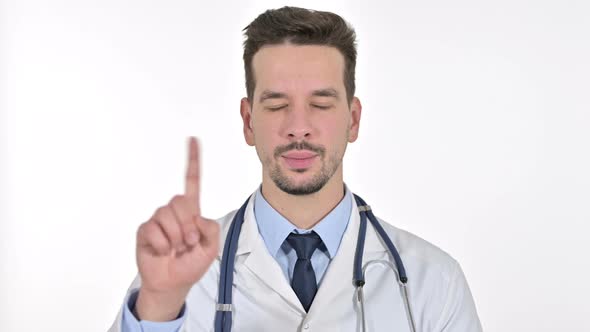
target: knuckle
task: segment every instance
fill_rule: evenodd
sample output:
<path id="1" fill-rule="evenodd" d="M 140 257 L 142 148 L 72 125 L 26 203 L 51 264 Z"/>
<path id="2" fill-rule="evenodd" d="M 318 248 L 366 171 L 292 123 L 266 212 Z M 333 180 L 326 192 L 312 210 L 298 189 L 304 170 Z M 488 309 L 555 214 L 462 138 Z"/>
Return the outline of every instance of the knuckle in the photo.
<path id="1" fill-rule="evenodd" d="M 183 232 L 187 235 L 190 233 L 194 232 L 195 233 L 199 233 L 199 231 L 195 224 L 191 222 L 186 222 L 182 224 L 182 226 Z"/>
<path id="2" fill-rule="evenodd" d="M 172 200 L 169 205 L 174 212 L 178 214 L 180 211 L 181 213 L 185 212 L 186 206 L 186 202 L 184 198 L 182 196 L 181 198 L 175 199 Z M 181 215 L 178 215 L 178 217 L 181 217 Z"/>
<path id="3" fill-rule="evenodd" d="M 166 210 L 166 206 L 161 206 L 163 207 L 160 207 L 155 211 L 153 219 L 155 219 L 157 222 L 165 217 Z"/>
<path id="4" fill-rule="evenodd" d="M 138 242 L 146 244 L 151 245 L 158 242 L 157 240 L 158 234 L 157 235 L 158 229 L 158 227 L 152 222 L 147 222 L 143 224 L 142 225 L 138 232 Z"/>
<path id="5" fill-rule="evenodd" d="M 136 232 L 136 240 L 138 241 L 143 238 L 143 237 L 145 233 L 145 228 L 144 224 L 143 224 L 139 226 Z"/>
<path id="6" fill-rule="evenodd" d="M 138 228 L 136 233 L 139 234 L 143 233 L 145 231 L 146 225 L 147 225 L 149 221 L 142 223 Z"/>
<path id="7" fill-rule="evenodd" d="M 177 242 L 180 235 L 180 230 L 177 222 L 173 212 L 170 208 L 162 210 L 160 217 L 156 221 L 161 227 L 165 233 L 173 242 Z"/>
<path id="8" fill-rule="evenodd" d="M 165 236 L 159 228 L 154 223 L 153 227 L 151 227 L 146 235 L 148 243 L 154 247 L 158 248 L 163 249 L 167 248 L 168 244 L 168 241 Z"/>
<path id="9" fill-rule="evenodd" d="M 153 223 L 152 219 L 143 223 L 138 227 L 137 234 L 138 237 L 143 237 L 150 231 L 150 227 Z"/>
<path id="10" fill-rule="evenodd" d="M 192 219 L 191 216 L 187 202 L 186 198 L 183 197 L 180 201 L 171 204 L 174 214 L 181 226 L 182 227 L 184 228 L 187 224 L 191 224 Z"/>
<path id="11" fill-rule="evenodd" d="M 185 196 L 178 194 L 174 196 L 173 197 L 168 204 L 172 205 L 176 205 L 181 204 L 184 202 L 184 197 Z"/>
<path id="12" fill-rule="evenodd" d="M 159 239 L 153 239 L 149 242 L 149 246 L 155 250 L 158 254 L 165 254 L 166 252 L 169 248 L 168 244 L 166 240 L 161 239 L 157 238 Z"/>
<path id="13" fill-rule="evenodd" d="M 159 227 L 153 222 L 149 222 L 145 227 L 144 231 L 144 235 L 148 238 L 153 238 L 153 237 L 158 235 L 161 231 Z"/>
<path id="14" fill-rule="evenodd" d="M 171 220 L 172 217 L 173 219 L 173 215 L 170 208 L 167 206 L 165 206 L 160 208 L 156 211 L 156 215 L 155 220 L 162 225 L 168 224 Z"/>

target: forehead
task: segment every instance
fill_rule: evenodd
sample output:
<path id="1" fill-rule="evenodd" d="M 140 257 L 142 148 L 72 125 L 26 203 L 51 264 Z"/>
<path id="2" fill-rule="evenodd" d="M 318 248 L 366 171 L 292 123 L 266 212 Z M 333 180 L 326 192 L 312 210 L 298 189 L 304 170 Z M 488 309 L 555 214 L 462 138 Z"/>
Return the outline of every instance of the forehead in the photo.
<path id="1" fill-rule="evenodd" d="M 310 45 L 295 45 L 286 43 L 278 45 L 267 45 L 261 48 L 254 56 L 252 62 L 254 76 L 256 83 L 255 95 L 259 92 L 268 89 L 289 93 L 303 93 L 314 90 L 328 88 L 333 88 L 343 93 L 344 87 L 343 79 L 344 71 L 344 58 L 338 49 L 330 46 Z"/>

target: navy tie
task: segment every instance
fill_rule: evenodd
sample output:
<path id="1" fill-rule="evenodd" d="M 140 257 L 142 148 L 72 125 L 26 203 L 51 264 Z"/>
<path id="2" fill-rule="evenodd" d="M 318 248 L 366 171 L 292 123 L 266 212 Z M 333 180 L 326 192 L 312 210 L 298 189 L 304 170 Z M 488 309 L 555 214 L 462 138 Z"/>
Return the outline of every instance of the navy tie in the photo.
<path id="1" fill-rule="evenodd" d="M 322 241 L 318 234 L 314 232 L 304 234 L 298 234 L 292 233 L 288 236 L 287 240 L 296 252 L 297 256 L 297 260 L 294 269 L 291 285 L 304 308 L 307 313 L 309 309 L 317 291 L 317 284 L 315 274 L 310 260 L 314 251 L 318 248 Z"/>

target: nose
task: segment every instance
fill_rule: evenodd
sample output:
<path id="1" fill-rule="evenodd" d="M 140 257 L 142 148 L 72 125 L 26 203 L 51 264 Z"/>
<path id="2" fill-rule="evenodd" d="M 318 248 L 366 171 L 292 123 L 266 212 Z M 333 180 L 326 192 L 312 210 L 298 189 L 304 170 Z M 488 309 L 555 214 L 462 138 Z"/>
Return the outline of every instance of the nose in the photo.
<path id="1" fill-rule="evenodd" d="M 311 118 L 311 113 L 307 108 L 303 107 L 293 107 L 287 111 L 287 115 L 284 120 L 284 126 L 285 132 L 289 139 L 290 140 L 297 141 L 305 139 L 310 139 L 312 134 L 313 128 Z"/>

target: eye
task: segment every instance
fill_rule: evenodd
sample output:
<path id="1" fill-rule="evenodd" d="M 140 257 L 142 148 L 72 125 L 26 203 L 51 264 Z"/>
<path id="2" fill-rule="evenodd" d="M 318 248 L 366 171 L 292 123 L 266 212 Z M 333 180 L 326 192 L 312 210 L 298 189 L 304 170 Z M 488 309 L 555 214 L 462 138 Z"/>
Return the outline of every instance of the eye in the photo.
<path id="1" fill-rule="evenodd" d="M 322 110 L 326 110 L 332 107 L 330 106 L 315 105 L 311 105 L 314 107 Z"/>
<path id="2" fill-rule="evenodd" d="M 265 108 L 271 111 L 277 111 L 284 108 L 288 106 L 289 105 L 281 105 L 277 106 L 271 107 L 267 107 Z"/>

